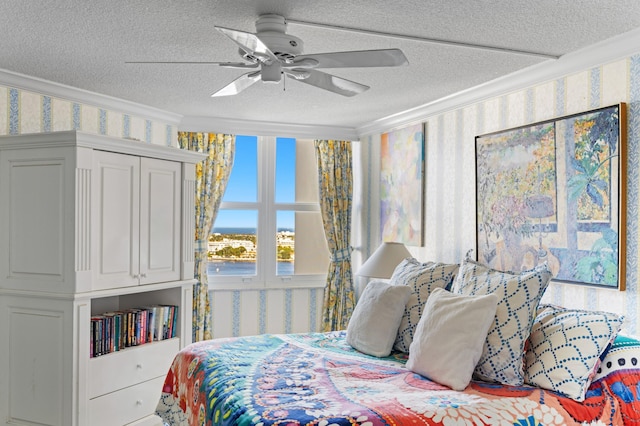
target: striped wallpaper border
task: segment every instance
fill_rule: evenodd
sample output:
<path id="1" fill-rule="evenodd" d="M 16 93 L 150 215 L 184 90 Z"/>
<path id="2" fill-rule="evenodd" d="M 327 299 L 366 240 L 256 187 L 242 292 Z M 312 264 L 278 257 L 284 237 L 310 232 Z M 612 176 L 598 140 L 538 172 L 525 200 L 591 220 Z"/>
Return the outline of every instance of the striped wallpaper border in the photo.
<path id="1" fill-rule="evenodd" d="M 116 137 L 131 139 L 168 146 L 175 146 L 177 135 L 177 126 L 173 124 L 154 121 L 150 119 L 94 106 L 26 91 L 13 87 L 8 87 L 0 85 L 0 89 L 6 89 L 6 116 L 0 119 L 6 120 L 6 126 L 0 124 L 0 132 L 4 132 L 8 135 L 17 135 L 27 132 L 46 132 L 70 130 L 75 130 Z M 24 111 L 25 105 L 29 106 L 30 110 Z M 2 95 L 3 99 L 5 90 L 1 90 Z M 23 106 L 23 100 L 26 96 L 26 100 Z"/>

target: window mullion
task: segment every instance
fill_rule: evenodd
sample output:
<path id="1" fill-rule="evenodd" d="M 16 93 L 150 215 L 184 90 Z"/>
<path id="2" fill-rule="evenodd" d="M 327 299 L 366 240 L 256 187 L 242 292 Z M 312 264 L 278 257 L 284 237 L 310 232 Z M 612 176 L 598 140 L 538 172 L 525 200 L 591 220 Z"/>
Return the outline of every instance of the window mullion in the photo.
<path id="1" fill-rule="evenodd" d="M 221 202 L 219 207 L 220 209 L 239 210 L 255 210 L 259 208 L 259 203 L 255 202 L 225 202 Z"/>
<path id="2" fill-rule="evenodd" d="M 263 168 L 261 172 L 260 204 L 260 217 L 261 225 L 259 233 L 260 249 L 260 259 L 259 263 L 263 273 L 262 278 L 265 282 L 272 281 L 276 275 L 276 264 L 275 260 L 276 256 L 275 234 L 276 226 L 276 213 L 274 208 L 275 190 L 275 137 L 259 137 L 260 157 Z"/>
<path id="3" fill-rule="evenodd" d="M 277 210 L 303 211 L 320 211 L 320 207 L 319 204 L 309 203 L 278 203 L 274 205 Z"/>

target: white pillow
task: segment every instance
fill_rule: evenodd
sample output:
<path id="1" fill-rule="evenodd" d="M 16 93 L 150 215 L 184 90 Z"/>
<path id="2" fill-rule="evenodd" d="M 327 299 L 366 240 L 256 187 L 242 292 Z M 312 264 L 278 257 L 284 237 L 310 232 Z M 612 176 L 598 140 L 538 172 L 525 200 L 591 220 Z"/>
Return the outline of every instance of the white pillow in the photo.
<path id="1" fill-rule="evenodd" d="M 394 345 L 394 349 L 408 353 L 416 327 L 422 315 L 424 306 L 431 292 L 436 288 L 448 288 L 451 284 L 460 265 L 429 262 L 421 263 L 414 258 L 405 258 L 396 268 L 389 282 L 394 285 L 406 285 L 411 288 L 412 292 L 406 305 Z"/>
<path id="2" fill-rule="evenodd" d="M 411 292 L 410 286 L 394 286 L 382 281 L 372 281 L 365 288 L 356 306 L 348 324 L 346 340 L 349 345 L 364 353 L 379 357 L 388 356 L 392 349 L 405 306 Z"/>
<path id="3" fill-rule="evenodd" d="M 488 330 L 494 320 L 498 301 L 498 297 L 494 294 L 479 296 L 468 296 L 453 294 L 438 287 L 431 294 L 424 308 L 423 314 L 417 326 L 406 365 L 408 369 L 446 386 L 459 391 L 465 389 L 471 380 L 476 364 L 480 358 Z"/>
<path id="4" fill-rule="evenodd" d="M 586 393 L 600 363 L 600 356 L 614 340 L 623 324 L 623 317 L 612 313 L 571 309 L 548 305 L 542 305 L 533 325 L 525 358 L 525 383 L 558 392 L 577 401 L 584 401 Z"/>
<path id="5" fill-rule="evenodd" d="M 529 336 L 538 305 L 552 275 L 546 264 L 539 265 L 532 269 L 519 274 L 494 270 L 482 264 L 466 258 L 462 263 L 452 291 L 459 294 L 472 295 L 496 294 L 498 298 L 496 317 L 488 332 L 482 355 L 475 370 L 475 376 L 481 380 L 497 382 L 510 385 L 519 386 L 524 383 L 524 370 L 523 360 L 525 343 Z"/>

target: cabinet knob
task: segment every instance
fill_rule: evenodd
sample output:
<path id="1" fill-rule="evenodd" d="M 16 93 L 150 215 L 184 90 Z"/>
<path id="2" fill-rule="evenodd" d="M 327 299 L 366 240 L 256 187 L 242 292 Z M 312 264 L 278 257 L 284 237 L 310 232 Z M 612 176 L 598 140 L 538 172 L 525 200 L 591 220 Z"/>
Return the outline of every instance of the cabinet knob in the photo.
<path id="1" fill-rule="evenodd" d="M 140 276 L 142 278 L 146 278 L 147 277 L 146 273 L 141 273 Z"/>
<path id="2" fill-rule="evenodd" d="M 136 366 L 137 369 L 142 369 L 143 367 L 144 366 L 140 363 L 139 362 Z"/>
<path id="3" fill-rule="evenodd" d="M 143 401 L 141 400 L 136 400 L 136 404 L 137 406 L 141 406 L 143 403 Z"/>
<path id="4" fill-rule="evenodd" d="M 138 279 L 139 277 L 139 275 L 137 274 L 135 274 L 131 276 L 135 279 Z"/>

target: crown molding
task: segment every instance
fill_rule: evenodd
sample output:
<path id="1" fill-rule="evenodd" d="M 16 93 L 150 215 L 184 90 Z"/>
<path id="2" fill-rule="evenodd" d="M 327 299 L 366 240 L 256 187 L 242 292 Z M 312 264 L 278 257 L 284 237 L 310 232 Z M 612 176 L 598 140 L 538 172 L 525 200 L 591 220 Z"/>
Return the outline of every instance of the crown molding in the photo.
<path id="1" fill-rule="evenodd" d="M 267 136 L 293 137 L 301 139 L 335 139 L 357 141 L 359 138 L 354 128 L 282 123 L 274 122 L 256 121 L 226 118 L 209 117 L 203 116 L 184 116 L 178 127 L 178 131 L 207 132 L 216 132 L 234 134 L 241 134 Z"/>
<path id="2" fill-rule="evenodd" d="M 172 125 L 177 126 L 182 118 L 182 115 L 173 113 L 152 107 L 82 89 L 2 69 L 0 69 L 0 85 L 2 85 L 62 99 L 83 104 L 96 106 L 97 107 L 129 114 L 163 122 Z"/>
<path id="3" fill-rule="evenodd" d="M 53 146 L 80 147 L 109 151 L 115 149 L 120 153 L 140 156 L 144 156 L 167 160 L 179 161 L 194 164 L 205 158 L 207 154 L 181 149 L 176 147 L 159 145 L 135 140 L 120 138 L 73 130 L 68 131 L 60 131 L 25 134 L 17 136 L 0 136 L 0 151 L 17 149 L 27 147 L 34 149 L 45 149 Z"/>
<path id="4" fill-rule="evenodd" d="M 640 28 L 634 30 L 562 56 L 557 60 L 549 60 L 471 88 L 414 108 L 388 116 L 356 128 L 356 132 L 360 138 L 366 135 L 382 133 L 391 129 L 426 120 L 429 117 L 437 115 L 511 92 L 598 66 L 624 58 L 640 52 Z"/>

